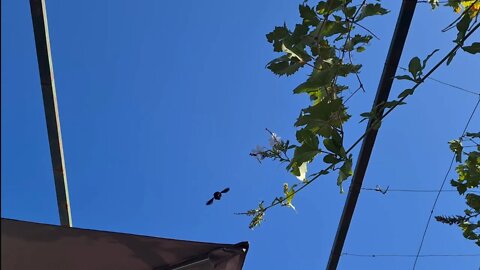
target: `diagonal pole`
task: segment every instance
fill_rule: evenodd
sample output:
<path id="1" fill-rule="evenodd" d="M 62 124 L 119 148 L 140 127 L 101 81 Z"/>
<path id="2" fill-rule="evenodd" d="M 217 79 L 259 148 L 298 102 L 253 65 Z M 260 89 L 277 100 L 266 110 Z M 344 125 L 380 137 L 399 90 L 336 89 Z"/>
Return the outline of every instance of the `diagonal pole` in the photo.
<path id="1" fill-rule="evenodd" d="M 30 0 L 30 5 L 35 41 L 40 77 L 47 128 L 54 178 L 60 222 L 61 226 L 71 227 L 72 225 L 66 173 L 59 117 L 51 54 L 45 0 Z"/>
<path id="2" fill-rule="evenodd" d="M 333 270 L 337 268 L 341 254 L 350 225 L 365 175 L 378 131 L 379 130 L 371 128 L 374 122 L 370 119 L 367 126 L 367 132 L 362 144 L 350 187 L 339 224 L 326 269 Z M 388 53 L 375 98 L 372 109 L 379 108 L 382 103 L 387 101 L 402 52 L 417 2 L 417 0 L 403 0 L 402 4 Z M 380 118 L 383 114 L 383 109 L 376 110 Z"/>

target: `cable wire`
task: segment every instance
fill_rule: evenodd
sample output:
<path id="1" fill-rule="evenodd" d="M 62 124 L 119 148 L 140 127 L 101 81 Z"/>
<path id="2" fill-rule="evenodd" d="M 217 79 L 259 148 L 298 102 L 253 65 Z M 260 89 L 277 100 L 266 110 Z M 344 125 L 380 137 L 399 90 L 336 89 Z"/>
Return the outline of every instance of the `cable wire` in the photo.
<path id="1" fill-rule="evenodd" d="M 435 199 L 426 224 L 421 240 L 415 259 L 413 267 L 413 270 L 415 270 L 418 259 L 420 257 L 420 253 L 426 236 L 427 231 L 429 227 L 432 216 L 442 190 L 454 163 L 455 159 L 455 153 L 452 158 L 448 169 L 443 180 L 439 190 Z M 464 129 L 463 129 L 461 137 L 465 135 L 467 129 L 480 103 L 480 98 L 479 98 L 466 124 Z"/>
<path id="2" fill-rule="evenodd" d="M 451 84 L 437 79 L 432 77 L 430 77 L 426 78 L 439 83 L 453 88 L 465 92 L 476 95 L 476 96 L 480 96 L 480 93 L 478 92 L 467 89 Z M 398 67 L 401 69 L 405 71 L 407 71 L 409 70 L 403 67 Z"/>
<path id="3" fill-rule="evenodd" d="M 364 257 L 376 258 L 377 257 L 417 257 L 417 255 L 409 254 L 364 254 L 346 253 L 342 253 L 342 256 Z M 418 255 L 418 257 L 479 257 L 480 255 L 480 254 L 427 254 L 423 255 Z"/>
<path id="4" fill-rule="evenodd" d="M 380 190 L 376 188 L 360 188 L 363 190 L 370 191 L 385 192 L 383 191 L 392 192 L 409 192 L 424 193 L 443 192 L 458 192 L 458 191 L 453 189 L 449 190 L 437 190 L 419 189 L 392 189 Z M 480 193 L 480 192 L 476 191 L 470 191 L 468 192 L 475 193 Z"/>

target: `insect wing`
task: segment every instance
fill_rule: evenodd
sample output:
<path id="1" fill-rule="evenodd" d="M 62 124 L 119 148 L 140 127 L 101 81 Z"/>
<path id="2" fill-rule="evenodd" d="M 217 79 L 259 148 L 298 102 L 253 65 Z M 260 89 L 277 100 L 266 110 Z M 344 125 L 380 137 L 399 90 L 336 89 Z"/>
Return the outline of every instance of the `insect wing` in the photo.
<path id="1" fill-rule="evenodd" d="M 206 204 L 207 205 L 211 205 L 213 203 L 214 199 L 213 197 L 212 199 L 208 200 Z"/>

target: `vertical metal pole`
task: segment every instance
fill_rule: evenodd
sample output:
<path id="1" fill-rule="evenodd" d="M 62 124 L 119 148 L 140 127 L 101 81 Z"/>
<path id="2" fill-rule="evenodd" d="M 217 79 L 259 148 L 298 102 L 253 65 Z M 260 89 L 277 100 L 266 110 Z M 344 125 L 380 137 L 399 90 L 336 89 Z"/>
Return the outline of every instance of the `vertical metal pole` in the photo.
<path id="1" fill-rule="evenodd" d="M 37 56 L 43 99 L 47 128 L 53 171 L 60 221 L 61 226 L 71 227 L 72 225 L 66 173 L 59 117 L 51 53 L 45 2 L 44 0 L 30 0 L 30 4 Z"/>
<path id="2" fill-rule="evenodd" d="M 365 175 L 378 131 L 377 129 L 370 129 L 374 121 L 370 120 L 367 126 L 367 133 L 362 143 L 352 180 L 343 211 L 339 224 L 326 269 L 333 270 L 337 268 L 341 254 L 350 225 Z M 390 46 L 373 105 L 372 109 L 387 101 L 402 52 L 417 2 L 417 0 L 403 0 Z M 378 110 L 378 117 L 382 117 L 384 109 Z"/>

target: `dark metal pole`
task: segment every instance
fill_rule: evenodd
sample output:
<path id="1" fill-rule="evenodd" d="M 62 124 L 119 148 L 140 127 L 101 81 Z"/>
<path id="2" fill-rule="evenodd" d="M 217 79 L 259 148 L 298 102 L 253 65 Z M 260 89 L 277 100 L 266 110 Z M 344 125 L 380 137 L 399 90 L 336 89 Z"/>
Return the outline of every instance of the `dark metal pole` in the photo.
<path id="1" fill-rule="evenodd" d="M 48 29 L 45 0 L 30 0 L 30 4 L 37 56 L 44 106 L 51 157 L 56 191 L 57 201 L 61 225 L 71 227 L 72 225 L 69 200 L 64 158 L 60 125 L 53 70 Z"/>
<path id="2" fill-rule="evenodd" d="M 339 260 L 353 215 L 366 171 L 378 131 L 377 129 L 371 129 L 372 123 L 371 118 L 367 126 L 367 133 L 363 141 L 348 194 L 332 248 L 327 266 L 327 270 L 333 270 L 337 268 Z M 417 0 L 403 0 L 401 8 L 391 43 L 386 60 L 375 98 L 372 108 L 375 108 L 380 104 L 387 101 L 402 52 L 417 2 Z M 378 116 L 382 116 L 384 109 L 378 110 Z"/>

